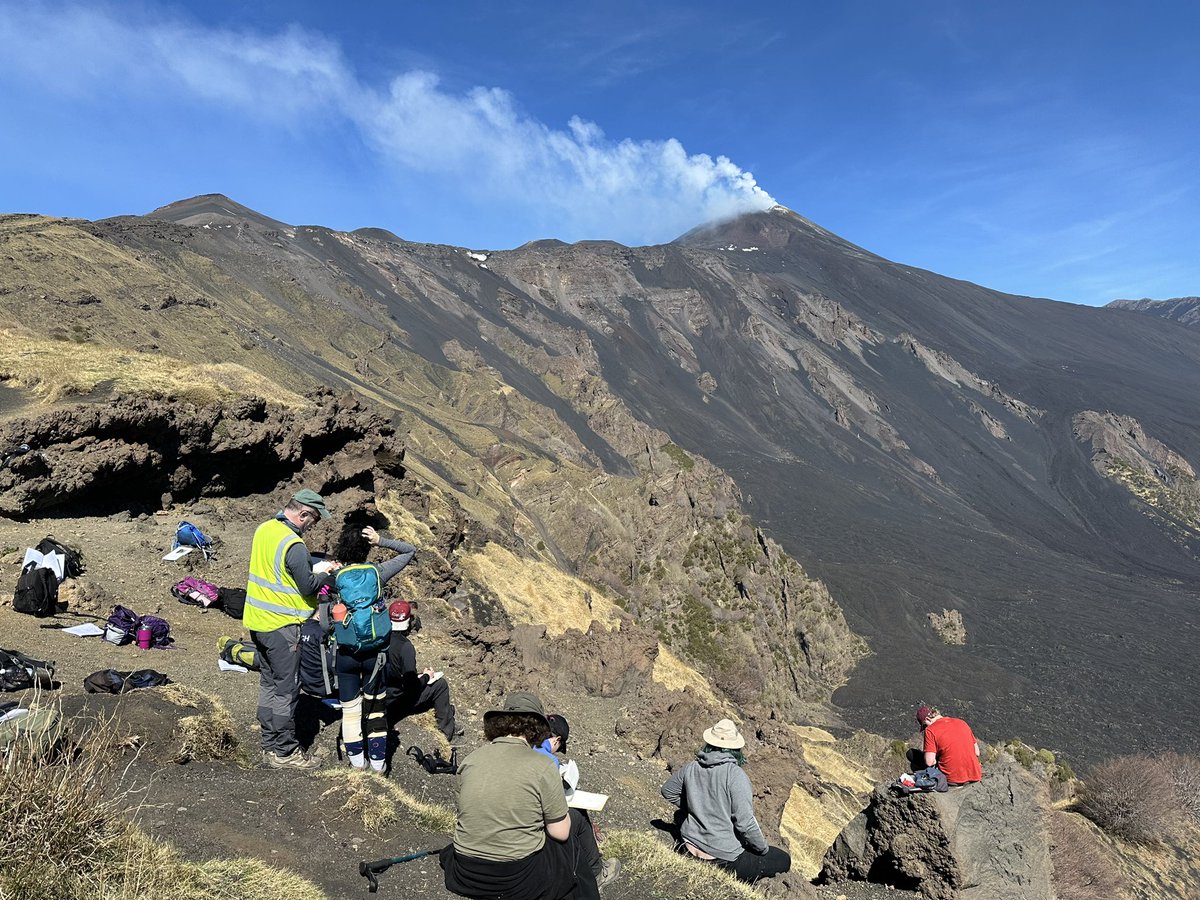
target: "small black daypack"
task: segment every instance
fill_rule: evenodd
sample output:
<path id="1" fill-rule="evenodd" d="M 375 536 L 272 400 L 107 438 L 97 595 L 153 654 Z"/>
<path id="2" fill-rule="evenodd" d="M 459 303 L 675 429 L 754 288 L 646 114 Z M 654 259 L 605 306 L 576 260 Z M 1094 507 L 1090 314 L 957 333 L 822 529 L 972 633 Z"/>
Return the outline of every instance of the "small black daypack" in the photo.
<path id="1" fill-rule="evenodd" d="M 0 691 L 20 691 L 39 685 L 48 688 L 53 687 L 54 666 L 53 662 L 34 659 L 18 651 L 0 649 Z"/>
<path id="2" fill-rule="evenodd" d="M 17 583 L 13 598 L 13 607 L 14 611 L 41 617 L 54 615 L 57 611 L 59 582 L 56 575 L 51 569 L 39 566 L 31 561 L 22 571 Z"/>
<path id="3" fill-rule="evenodd" d="M 221 607 L 228 615 L 238 620 L 242 620 L 246 598 L 246 592 L 244 588 L 232 588 L 218 587 L 218 597 L 216 605 Z"/>
<path id="4" fill-rule="evenodd" d="M 337 681 L 336 662 L 337 646 L 319 620 L 319 616 L 312 616 L 301 625 L 299 648 L 299 674 L 300 686 L 305 693 L 321 698 L 337 696 Z"/>

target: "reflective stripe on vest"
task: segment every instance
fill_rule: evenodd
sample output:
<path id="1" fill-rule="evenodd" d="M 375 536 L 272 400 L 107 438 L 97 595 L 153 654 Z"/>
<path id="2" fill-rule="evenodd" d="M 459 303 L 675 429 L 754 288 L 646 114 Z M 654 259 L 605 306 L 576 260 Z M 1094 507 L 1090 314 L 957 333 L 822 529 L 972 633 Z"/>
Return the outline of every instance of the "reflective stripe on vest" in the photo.
<path id="1" fill-rule="evenodd" d="M 286 569 L 285 558 L 288 550 L 302 539 L 285 523 L 278 519 L 272 519 L 259 526 L 255 533 L 252 546 L 243 623 L 249 629 L 255 631 L 273 631 L 285 625 L 301 622 L 313 614 L 317 598 L 303 595 Z"/>

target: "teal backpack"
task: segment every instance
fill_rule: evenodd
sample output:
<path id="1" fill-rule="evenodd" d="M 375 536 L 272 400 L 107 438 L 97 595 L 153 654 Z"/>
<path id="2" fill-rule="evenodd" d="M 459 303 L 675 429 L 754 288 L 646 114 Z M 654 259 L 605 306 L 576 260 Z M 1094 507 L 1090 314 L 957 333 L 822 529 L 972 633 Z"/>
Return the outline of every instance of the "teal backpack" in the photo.
<path id="1" fill-rule="evenodd" d="M 346 614 L 342 621 L 333 623 L 333 630 L 338 646 L 355 653 L 384 650 L 390 641 L 391 623 L 382 599 L 382 586 L 375 566 L 367 564 L 346 566 L 338 570 L 334 580 L 340 600 L 346 607 Z"/>

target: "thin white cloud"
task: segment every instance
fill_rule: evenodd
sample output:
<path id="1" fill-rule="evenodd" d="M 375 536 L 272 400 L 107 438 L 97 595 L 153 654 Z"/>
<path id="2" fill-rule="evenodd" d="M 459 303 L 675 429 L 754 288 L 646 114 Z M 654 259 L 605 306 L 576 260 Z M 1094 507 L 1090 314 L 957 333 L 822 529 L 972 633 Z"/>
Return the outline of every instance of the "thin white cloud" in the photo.
<path id="1" fill-rule="evenodd" d="M 435 74 L 422 71 L 401 72 L 382 88 L 359 79 L 340 47 L 321 36 L 293 27 L 274 34 L 216 29 L 174 17 L 132 20 L 114 6 L 60 7 L 10 4 L 0 7 L 0 51 L 9 74 L 43 90 L 119 104 L 201 103 L 254 121 L 296 129 L 350 124 L 386 164 L 469 185 L 475 199 L 486 198 L 564 233 L 617 237 L 628 242 L 665 240 L 697 224 L 770 207 L 775 202 L 748 173 L 724 157 L 688 153 L 677 140 L 613 140 L 595 124 L 578 117 L 557 129 L 526 114 L 512 93 L 490 86 L 457 93 L 443 88 Z"/>

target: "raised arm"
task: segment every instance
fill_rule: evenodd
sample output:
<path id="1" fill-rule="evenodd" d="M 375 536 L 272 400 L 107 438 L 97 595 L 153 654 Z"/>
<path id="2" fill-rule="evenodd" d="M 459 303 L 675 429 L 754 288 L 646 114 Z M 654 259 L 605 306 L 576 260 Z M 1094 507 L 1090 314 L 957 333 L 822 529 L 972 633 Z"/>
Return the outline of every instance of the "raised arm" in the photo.
<path id="1" fill-rule="evenodd" d="M 416 553 L 416 547 L 400 540 L 381 536 L 373 527 L 367 526 L 362 531 L 362 535 L 373 545 L 394 551 L 397 555 L 384 563 L 377 566 L 381 583 L 385 584 L 410 563 Z"/>

